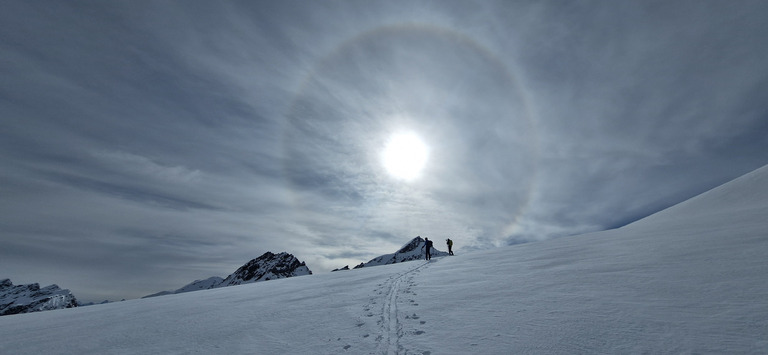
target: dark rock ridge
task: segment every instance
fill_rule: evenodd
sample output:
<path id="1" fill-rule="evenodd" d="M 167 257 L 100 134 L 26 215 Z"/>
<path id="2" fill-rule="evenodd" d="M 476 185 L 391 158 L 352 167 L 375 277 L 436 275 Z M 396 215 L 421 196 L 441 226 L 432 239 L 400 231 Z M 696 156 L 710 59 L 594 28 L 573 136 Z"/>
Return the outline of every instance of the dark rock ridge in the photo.
<path id="1" fill-rule="evenodd" d="M 354 267 L 354 269 L 358 269 L 364 267 L 385 265 L 408 261 L 423 259 L 425 258 L 425 253 L 424 249 L 425 243 L 425 239 L 419 236 L 410 241 L 402 247 L 396 253 L 382 255 L 371 260 L 366 263 L 362 263 Z M 431 255 L 434 257 L 448 256 L 448 253 L 437 249 L 433 246 Z M 349 270 L 348 265 L 343 268 L 334 270 L 334 271 Z"/>
<path id="2" fill-rule="evenodd" d="M 217 287 L 231 286 L 262 281 L 285 278 L 296 276 L 311 275 L 312 273 L 305 264 L 292 255 L 284 252 L 279 254 L 275 254 L 268 252 L 261 256 L 248 262 L 226 278 Z"/>
<path id="3" fill-rule="evenodd" d="M 77 300 L 68 289 L 60 289 L 56 284 L 40 288 L 38 283 L 22 285 L 13 285 L 10 279 L 0 280 L 0 316 L 49 310 L 78 307 Z"/>
<path id="4" fill-rule="evenodd" d="M 255 259 L 253 259 L 239 268 L 234 273 L 223 279 L 219 277 L 213 277 L 203 280 L 197 280 L 181 288 L 174 291 L 164 291 L 143 297 L 144 298 L 173 294 L 238 285 L 263 281 L 306 275 L 311 275 L 312 273 L 305 263 L 300 261 L 294 256 L 285 252 L 277 254 L 268 252 Z"/>

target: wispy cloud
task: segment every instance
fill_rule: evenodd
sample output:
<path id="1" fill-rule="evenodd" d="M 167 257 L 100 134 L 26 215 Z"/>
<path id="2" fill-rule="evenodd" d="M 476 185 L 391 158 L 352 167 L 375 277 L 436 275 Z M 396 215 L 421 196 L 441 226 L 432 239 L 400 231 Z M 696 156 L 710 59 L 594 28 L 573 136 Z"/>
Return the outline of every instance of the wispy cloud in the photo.
<path id="1" fill-rule="evenodd" d="M 763 2 L 581 3 L 438 2 L 292 3 L 100 3 L 6 2 L 0 15 L 0 78 L 0 227 L 0 267 L 16 282 L 58 283 L 86 299 L 105 296 L 95 289 L 115 289 L 110 298 L 136 297 L 230 270 L 267 250 L 292 252 L 318 272 L 357 263 L 394 250 L 416 235 L 454 239 L 458 251 L 537 240 L 621 226 L 767 163 L 766 106 L 767 9 Z M 381 152 L 392 133 L 414 131 L 431 149 L 421 178 L 408 183 L 390 177 L 381 162 Z"/>

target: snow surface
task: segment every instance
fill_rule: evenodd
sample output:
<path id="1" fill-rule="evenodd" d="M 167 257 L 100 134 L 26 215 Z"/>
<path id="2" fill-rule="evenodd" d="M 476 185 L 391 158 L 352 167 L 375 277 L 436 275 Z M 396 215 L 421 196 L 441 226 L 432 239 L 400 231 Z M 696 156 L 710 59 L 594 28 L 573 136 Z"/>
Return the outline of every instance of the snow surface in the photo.
<path id="1" fill-rule="evenodd" d="M 215 276 L 202 280 L 196 280 L 191 283 L 184 286 L 174 291 L 163 291 L 142 297 L 143 298 L 147 298 L 167 295 L 197 291 L 208 289 L 215 288 L 222 283 L 224 279 L 220 277 Z"/>
<path id="2" fill-rule="evenodd" d="M 17 354 L 171 354 L 175 353 L 268 354 L 497 354 L 526 353 L 571 354 L 666 353 L 768 353 L 768 191 L 768 166 L 712 191 L 620 229 L 579 236 L 439 258 L 293 278 L 87 307 L 0 317 L 0 353 Z"/>

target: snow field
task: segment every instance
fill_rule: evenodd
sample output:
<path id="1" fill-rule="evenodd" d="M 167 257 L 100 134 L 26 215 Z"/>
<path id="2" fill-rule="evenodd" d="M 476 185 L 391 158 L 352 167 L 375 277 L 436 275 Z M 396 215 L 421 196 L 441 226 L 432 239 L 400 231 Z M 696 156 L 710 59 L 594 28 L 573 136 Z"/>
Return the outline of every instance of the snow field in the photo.
<path id="1" fill-rule="evenodd" d="M 6 354 L 347 354 L 537 354 L 712 353 L 767 354 L 768 346 L 768 218 L 768 168 L 764 168 L 724 186 L 625 227 L 597 233 L 438 258 L 315 275 L 87 307 L 0 317 L 0 353 Z"/>

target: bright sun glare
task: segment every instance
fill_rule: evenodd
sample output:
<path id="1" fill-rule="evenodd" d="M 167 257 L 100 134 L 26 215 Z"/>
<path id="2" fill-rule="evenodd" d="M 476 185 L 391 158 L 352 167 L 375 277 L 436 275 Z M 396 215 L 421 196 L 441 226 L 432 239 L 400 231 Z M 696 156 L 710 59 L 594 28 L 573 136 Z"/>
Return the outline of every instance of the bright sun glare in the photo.
<path id="1" fill-rule="evenodd" d="M 428 157 L 428 147 L 415 133 L 399 133 L 391 136 L 386 145 L 382 155 L 383 163 L 389 174 L 395 178 L 410 181 L 419 177 Z"/>

